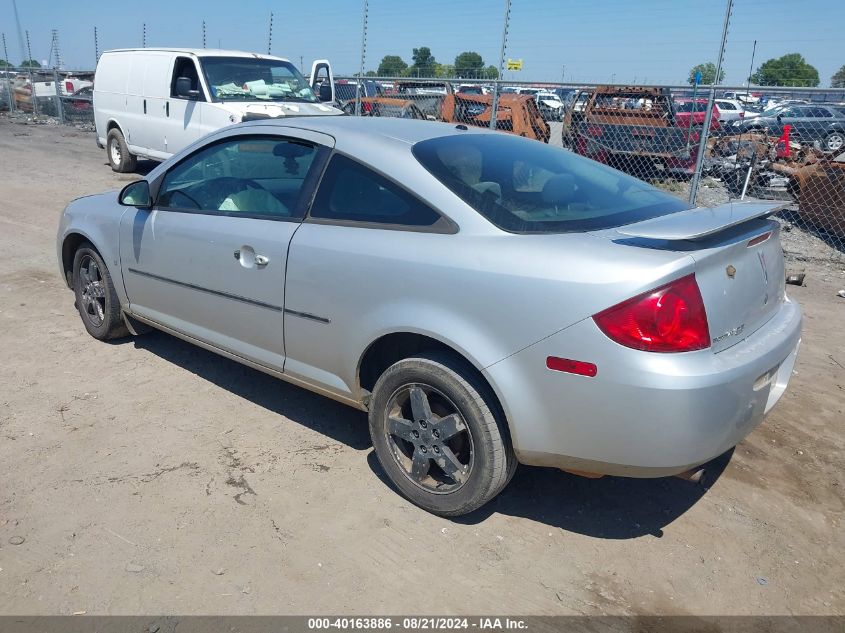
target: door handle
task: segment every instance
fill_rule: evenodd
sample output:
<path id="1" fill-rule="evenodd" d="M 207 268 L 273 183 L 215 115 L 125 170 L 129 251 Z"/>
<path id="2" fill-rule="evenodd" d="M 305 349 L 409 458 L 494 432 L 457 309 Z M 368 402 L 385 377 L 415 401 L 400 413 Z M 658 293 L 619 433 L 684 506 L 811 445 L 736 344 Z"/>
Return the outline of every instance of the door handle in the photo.
<path id="1" fill-rule="evenodd" d="M 235 259 L 245 268 L 262 268 L 268 265 L 270 260 L 267 256 L 255 253 L 253 247 L 245 246 L 240 249 L 236 249 L 233 254 Z"/>
<path id="2" fill-rule="evenodd" d="M 166 116 L 169 117 L 169 102 L 170 101 L 166 102 Z"/>
<path id="3" fill-rule="evenodd" d="M 146 114 L 147 114 L 147 101 L 145 98 L 143 101 L 143 113 Z"/>

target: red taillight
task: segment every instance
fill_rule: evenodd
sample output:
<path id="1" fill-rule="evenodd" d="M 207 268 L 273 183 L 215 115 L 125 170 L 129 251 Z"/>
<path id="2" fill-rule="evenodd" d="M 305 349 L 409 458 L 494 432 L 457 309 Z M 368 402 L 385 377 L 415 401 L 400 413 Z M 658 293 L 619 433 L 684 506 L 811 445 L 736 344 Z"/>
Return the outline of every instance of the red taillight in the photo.
<path id="1" fill-rule="evenodd" d="M 603 127 L 595 125 L 589 125 L 587 128 L 587 135 L 597 137 L 602 136 L 604 130 Z"/>
<path id="2" fill-rule="evenodd" d="M 699 288 L 694 276 L 691 274 L 682 278 L 616 305 L 593 316 L 594 321 L 607 336 L 619 344 L 635 349 L 654 352 L 682 352 L 698 350 L 709 347 L 711 343 L 706 312 Z"/>
<path id="3" fill-rule="evenodd" d="M 372 112 L 373 108 L 373 104 L 370 102 L 362 101 L 361 104 L 361 108 L 363 112 L 368 112 L 366 113 Z"/>
<path id="4" fill-rule="evenodd" d="M 72 82 L 66 80 L 65 85 L 65 89 L 68 94 L 70 94 L 74 92 L 73 86 Z"/>
<path id="5" fill-rule="evenodd" d="M 592 363 L 550 356 L 547 359 L 547 369 L 580 375 L 589 377 L 593 377 L 597 375 L 597 366 Z"/>

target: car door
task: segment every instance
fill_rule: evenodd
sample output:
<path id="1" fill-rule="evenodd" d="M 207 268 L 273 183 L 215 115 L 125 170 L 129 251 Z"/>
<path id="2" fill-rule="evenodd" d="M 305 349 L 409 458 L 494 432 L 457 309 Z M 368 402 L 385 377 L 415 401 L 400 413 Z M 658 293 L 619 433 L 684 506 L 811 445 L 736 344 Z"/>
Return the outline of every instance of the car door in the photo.
<path id="1" fill-rule="evenodd" d="M 405 284 L 451 248 L 456 226 L 400 185 L 347 156 L 335 152 L 327 166 L 307 219 L 294 236 L 288 258 L 285 304 L 285 373 L 341 397 L 356 397 L 356 366 L 362 352 L 372 340 L 364 325 L 379 319 L 373 316 L 399 307 L 390 303 L 391 293 Z M 425 298 L 437 292 L 422 276 L 419 315 L 425 311 Z"/>
<path id="2" fill-rule="evenodd" d="M 281 371 L 284 365 L 284 290 L 288 245 L 301 220 L 332 139 L 320 134 L 289 135 L 279 127 L 277 133 L 227 135 L 200 148 L 177 163 L 153 184 L 154 204 L 151 209 L 130 209 L 122 218 L 120 229 L 120 253 L 125 287 L 132 314 L 267 367 Z"/>

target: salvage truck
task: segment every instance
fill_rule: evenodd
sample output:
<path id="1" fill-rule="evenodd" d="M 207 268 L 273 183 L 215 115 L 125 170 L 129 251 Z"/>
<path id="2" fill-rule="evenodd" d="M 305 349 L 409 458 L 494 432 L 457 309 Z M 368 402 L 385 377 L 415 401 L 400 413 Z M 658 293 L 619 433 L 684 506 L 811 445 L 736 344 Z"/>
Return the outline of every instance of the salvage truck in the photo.
<path id="1" fill-rule="evenodd" d="M 143 48 L 106 51 L 100 58 L 96 69 L 93 98 L 97 145 L 106 149 L 109 162 L 115 172 L 133 171 L 138 157 L 164 160 L 209 133 L 229 125 L 250 120 L 299 116 L 342 115 L 341 111 L 330 104 L 334 102 L 334 79 L 328 60 L 316 60 L 312 67 L 311 82 L 325 78 L 324 103 L 315 95 L 313 87 L 287 59 L 247 52 L 205 49 Z"/>
<path id="2" fill-rule="evenodd" d="M 644 179 L 657 171 L 677 175 L 692 174 L 700 141 L 700 126 L 678 120 L 670 90 L 663 88 L 600 86 L 578 92 L 573 102 L 583 104 L 582 109 L 570 108 L 564 117 L 562 136 L 563 146 L 599 162 L 608 164 Z"/>

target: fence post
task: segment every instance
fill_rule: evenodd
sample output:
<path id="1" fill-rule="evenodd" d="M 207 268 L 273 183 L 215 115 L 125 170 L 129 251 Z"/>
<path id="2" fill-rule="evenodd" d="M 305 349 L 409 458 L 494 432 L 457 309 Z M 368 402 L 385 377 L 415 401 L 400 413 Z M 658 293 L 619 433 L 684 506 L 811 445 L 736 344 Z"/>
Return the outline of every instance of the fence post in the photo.
<path id="1" fill-rule="evenodd" d="M 497 129 L 497 116 L 499 96 L 499 82 L 503 77 L 505 61 L 511 4 L 511 0 L 506 0 L 506 6 L 500 55 L 500 59 L 499 70 L 497 79 L 494 83 L 494 89 L 491 110 L 491 117 L 490 128 L 494 130 Z"/>
<path id="2" fill-rule="evenodd" d="M 55 100 L 57 112 L 57 117 L 62 125 L 65 123 L 61 93 L 62 86 L 60 80 L 58 69 L 54 67 L 53 71 L 55 91 Z"/>
<path id="3" fill-rule="evenodd" d="M 363 5 L 362 41 L 361 48 L 360 68 L 359 70 L 358 81 L 356 85 L 355 110 L 355 116 L 361 116 L 361 102 L 362 92 L 365 91 L 364 80 L 364 73 L 366 53 L 367 30 L 368 22 L 368 0 L 364 0 Z"/>
<path id="4" fill-rule="evenodd" d="M 28 70 L 28 74 L 31 91 L 31 102 L 33 114 L 34 118 L 38 116 L 38 108 L 35 83 L 33 79 L 33 75 L 31 65 Z"/>
<path id="5" fill-rule="evenodd" d="M 10 114 L 15 111 L 14 102 L 14 97 L 12 83 L 10 77 L 10 67 L 6 67 L 5 77 L 6 79 L 6 84 L 8 93 L 9 109 Z"/>
<path id="6" fill-rule="evenodd" d="M 705 118 L 698 149 L 694 172 L 690 185 L 689 202 L 694 207 L 701 175 L 712 118 L 715 95 L 715 87 L 719 82 L 732 9 L 732 0 L 727 0 L 727 4 L 720 47 L 714 80 L 710 88 Z M 693 103 L 693 114 L 690 119 L 690 127 L 694 121 L 695 103 Z"/>

